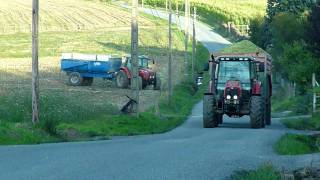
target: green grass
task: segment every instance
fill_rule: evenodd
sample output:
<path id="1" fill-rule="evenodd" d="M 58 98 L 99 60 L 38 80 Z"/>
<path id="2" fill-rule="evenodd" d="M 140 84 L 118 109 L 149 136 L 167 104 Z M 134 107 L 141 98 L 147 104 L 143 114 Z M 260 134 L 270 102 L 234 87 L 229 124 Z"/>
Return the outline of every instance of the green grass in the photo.
<path id="1" fill-rule="evenodd" d="M 289 128 L 293 129 L 302 130 L 320 130 L 320 116 L 319 114 L 315 114 L 310 118 L 292 119 L 283 119 L 281 122 Z"/>
<path id="2" fill-rule="evenodd" d="M 284 94 L 280 93 L 272 97 L 272 111 L 273 113 L 277 113 L 285 111 L 290 111 L 292 112 L 288 115 L 304 115 L 310 113 L 312 105 L 311 107 L 311 105 L 310 98 L 308 94 L 302 96 L 298 96 L 287 98 L 285 97 L 288 95 L 282 95 Z"/>
<path id="3" fill-rule="evenodd" d="M 275 145 L 274 149 L 275 147 L 276 152 L 282 155 L 292 155 L 307 154 L 311 153 L 320 152 L 320 138 L 317 136 L 298 135 L 296 134 L 287 134 L 283 136 L 279 140 Z"/>
<path id="4" fill-rule="evenodd" d="M 281 176 L 279 171 L 275 170 L 274 167 L 268 164 L 262 166 L 256 170 L 244 171 L 239 171 L 235 173 L 236 174 L 231 177 L 232 180 L 270 180 L 281 180 Z"/>

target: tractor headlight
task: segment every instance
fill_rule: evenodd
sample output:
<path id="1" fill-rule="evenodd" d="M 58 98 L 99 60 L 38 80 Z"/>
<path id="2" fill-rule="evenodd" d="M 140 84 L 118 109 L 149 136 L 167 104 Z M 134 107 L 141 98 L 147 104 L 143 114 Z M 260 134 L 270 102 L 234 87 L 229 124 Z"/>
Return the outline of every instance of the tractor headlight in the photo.
<path id="1" fill-rule="evenodd" d="M 228 94 L 226 98 L 228 99 L 226 100 L 228 100 L 232 99 L 231 98 L 230 94 L 229 96 Z"/>
<path id="2" fill-rule="evenodd" d="M 234 100 L 237 100 L 238 98 L 237 94 L 236 96 L 235 94 L 233 97 Z"/>

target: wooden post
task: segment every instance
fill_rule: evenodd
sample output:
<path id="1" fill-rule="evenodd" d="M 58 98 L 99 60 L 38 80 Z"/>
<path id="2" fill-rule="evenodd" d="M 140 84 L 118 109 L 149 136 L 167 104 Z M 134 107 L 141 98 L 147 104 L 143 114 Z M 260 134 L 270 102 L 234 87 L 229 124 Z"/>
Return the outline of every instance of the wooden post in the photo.
<path id="1" fill-rule="evenodd" d="M 138 4 L 138 0 L 132 0 L 132 14 L 131 33 L 131 53 L 132 73 L 132 82 L 131 82 L 133 98 L 136 102 L 133 106 L 133 110 L 137 117 L 139 116 L 139 77 L 140 79 L 138 72 L 138 58 L 139 60 L 138 53 L 138 10 L 137 8 Z"/>
<path id="2" fill-rule="evenodd" d="M 192 78 L 194 78 L 195 68 L 196 51 L 196 31 L 195 27 L 196 17 L 196 7 L 194 7 L 193 23 L 193 35 L 192 50 Z"/>
<path id="3" fill-rule="evenodd" d="M 39 77 L 38 58 L 38 33 L 39 13 L 39 0 L 33 0 L 32 11 L 32 121 L 34 124 L 39 122 Z"/>
<path id="4" fill-rule="evenodd" d="M 184 76 L 185 74 L 185 79 L 187 79 L 188 75 L 188 48 L 189 32 L 189 0 L 185 0 L 185 58 L 184 62 L 185 66 L 185 71 Z"/>
<path id="5" fill-rule="evenodd" d="M 168 104 L 171 105 L 172 93 L 172 0 L 169 0 L 169 32 L 168 36 L 169 42 L 169 53 L 168 70 Z"/>
<path id="6" fill-rule="evenodd" d="M 316 92 L 313 92 L 313 113 L 317 112 L 316 111 L 316 106 L 317 102 L 316 101 L 317 97 L 316 96 Z M 312 84 L 313 90 L 315 90 L 316 84 L 316 80 L 315 73 L 313 73 L 312 76 Z"/>

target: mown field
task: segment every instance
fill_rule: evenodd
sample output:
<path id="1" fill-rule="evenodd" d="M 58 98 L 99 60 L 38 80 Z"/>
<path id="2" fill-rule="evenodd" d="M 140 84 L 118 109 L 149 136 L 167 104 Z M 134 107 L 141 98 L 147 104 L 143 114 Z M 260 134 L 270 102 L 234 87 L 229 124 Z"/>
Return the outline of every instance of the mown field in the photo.
<path id="1" fill-rule="evenodd" d="M 178 107 L 169 107 L 163 105 L 166 93 L 167 53 L 167 25 L 165 21 L 146 15 L 141 15 L 139 19 L 140 27 L 139 35 L 140 53 L 146 54 L 155 59 L 157 69 L 163 81 L 163 92 L 147 89 L 140 93 L 141 111 L 145 111 L 139 120 L 128 116 L 119 115 L 119 110 L 128 100 L 125 96 L 131 94 L 130 89 L 121 89 L 115 88 L 113 82 L 97 79 L 91 87 L 71 87 L 66 84 L 66 75 L 60 71 L 60 55 L 64 52 L 76 52 L 94 54 L 116 54 L 121 55 L 130 53 L 130 14 L 128 10 L 98 1 L 73 0 L 63 1 L 40 1 L 40 60 L 40 115 L 41 123 L 36 126 L 31 126 L 31 35 L 30 31 L 31 13 L 31 1 L 18 0 L 8 1 L 0 0 L 0 137 L 0 144 L 21 144 L 51 142 L 80 139 L 95 136 L 127 135 L 164 132 L 177 126 L 189 112 L 194 101 L 185 102 L 184 98 L 190 98 L 189 90 L 193 88 L 188 84 L 178 87 L 175 91 L 179 100 Z M 183 36 L 179 30 L 174 29 L 174 72 L 173 77 L 175 84 L 181 82 L 184 52 Z M 162 110 L 161 114 L 172 114 L 176 111 L 181 111 L 179 116 L 169 121 L 154 115 L 154 107 L 159 105 Z M 199 44 L 198 57 L 207 60 L 207 51 Z"/>

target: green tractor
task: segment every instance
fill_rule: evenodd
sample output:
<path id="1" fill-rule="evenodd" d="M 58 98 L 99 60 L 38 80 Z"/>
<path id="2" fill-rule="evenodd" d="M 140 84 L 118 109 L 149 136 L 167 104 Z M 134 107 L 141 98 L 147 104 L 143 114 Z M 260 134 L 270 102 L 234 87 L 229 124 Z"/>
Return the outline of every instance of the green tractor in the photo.
<path id="1" fill-rule="evenodd" d="M 271 125 L 271 97 L 272 93 L 271 72 L 271 64 L 272 60 L 271 56 L 266 53 L 227 53 L 225 54 L 221 54 L 211 55 L 211 59 L 209 62 L 209 69 L 210 79 L 208 91 L 204 94 L 203 111 L 203 124 L 204 128 L 213 128 L 218 126 L 223 123 L 223 115 L 226 115 L 230 117 L 241 117 L 245 115 L 250 115 L 250 123 L 252 128 L 263 128 L 267 125 Z"/>

